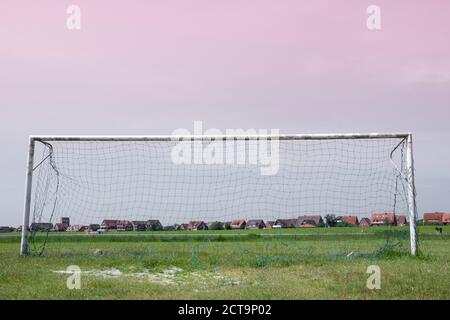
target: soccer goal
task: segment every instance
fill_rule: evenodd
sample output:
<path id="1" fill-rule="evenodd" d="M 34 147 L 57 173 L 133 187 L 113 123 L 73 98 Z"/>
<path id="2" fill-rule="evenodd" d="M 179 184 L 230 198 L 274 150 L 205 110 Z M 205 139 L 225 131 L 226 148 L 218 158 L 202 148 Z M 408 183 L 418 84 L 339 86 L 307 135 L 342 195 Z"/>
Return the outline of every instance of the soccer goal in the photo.
<path id="1" fill-rule="evenodd" d="M 28 240 L 32 232 L 81 232 L 96 233 L 128 231 L 139 232 L 188 230 L 263 228 L 287 228 L 320 227 L 326 224 L 325 216 L 342 217 L 348 224 L 369 226 L 394 222 L 389 217 L 406 217 L 410 227 L 411 254 L 417 254 L 416 215 L 412 137 L 411 133 L 370 134 L 256 135 L 190 136 L 30 136 L 24 217 L 22 230 L 21 255 L 29 253 Z"/>

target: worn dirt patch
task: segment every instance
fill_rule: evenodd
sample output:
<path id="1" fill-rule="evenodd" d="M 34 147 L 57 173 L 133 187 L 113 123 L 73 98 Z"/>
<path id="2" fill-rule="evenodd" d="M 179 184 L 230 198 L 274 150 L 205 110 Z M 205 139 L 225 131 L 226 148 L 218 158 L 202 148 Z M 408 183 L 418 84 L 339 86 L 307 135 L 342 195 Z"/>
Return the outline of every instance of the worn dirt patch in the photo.
<path id="1" fill-rule="evenodd" d="M 219 271 L 212 272 L 210 271 L 204 271 L 188 272 L 176 267 L 170 267 L 170 268 L 157 272 L 152 272 L 146 269 L 139 272 L 122 271 L 116 268 L 104 269 L 82 270 L 81 269 L 80 276 L 89 276 L 108 279 L 130 278 L 141 281 L 148 281 L 151 283 L 163 285 L 175 285 L 192 284 L 198 287 L 207 287 L 212 285 L 223 286 L 233 286 L 240 285 L 244 282 L 241 276 L 227 274 Z M 51 272 L 63 275 L 72 275 L 73 271 L 59 270 L 55 270 Z"/>

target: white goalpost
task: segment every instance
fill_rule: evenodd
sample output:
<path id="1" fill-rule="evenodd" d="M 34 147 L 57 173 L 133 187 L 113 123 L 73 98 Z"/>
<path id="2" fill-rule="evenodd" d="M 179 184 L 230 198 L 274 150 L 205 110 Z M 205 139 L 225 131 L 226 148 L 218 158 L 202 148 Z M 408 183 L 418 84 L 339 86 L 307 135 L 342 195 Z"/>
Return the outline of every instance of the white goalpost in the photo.
<path id="1" fill-rule="evenodd" d="M 82 225 L 99 224 L 108 219 L 127 221 L 159 221 L 164 225 L 179 225 L 193 221 L 217 221 L 226 222 L 238 219 L 260 219 L 266 221 L 295 218 L 302 215 L 353 215 L 361 218 L 376 213 L 392 213 L 409 217 L 411 255 L 418 255 L 416 224 L 417 217 L 412 133 L 355 133 L 348 134 L 249 135 L 133 136 L 31 136 L 29 140 L 25 199 L 20 254 L 26 256 L 29 252 L 30 227 L 34 223 L 57 223 L 62 217 L 70 217 L 71 222 Z M 274 165 L 278 166 L 271 175 L 262 174 L 264 166 Z M 181 149 L 184 157 L 178 162 L 172 158 Z M 186 157 L 186 146 L 194 147 Z M 264 150 L 266 145 L 274 146 L 276 142 L 276 148 Z M 213 156 L 213 160 L 206 159 L 205 152 Z M 265 146 L 258 143 L 265 140 Z M 185 159 L 194 159 L 189 163 Z"/>

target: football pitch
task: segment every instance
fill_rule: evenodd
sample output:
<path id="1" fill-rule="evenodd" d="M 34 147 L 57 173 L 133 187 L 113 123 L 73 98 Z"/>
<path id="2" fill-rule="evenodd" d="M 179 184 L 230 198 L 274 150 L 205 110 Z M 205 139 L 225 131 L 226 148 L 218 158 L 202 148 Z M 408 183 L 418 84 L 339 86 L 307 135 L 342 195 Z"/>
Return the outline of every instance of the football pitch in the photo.
<path id="1" fill-rule="evenodd" d="M 34 244 L 39 248 L 46 238 L 46 249 L 43 255 L 19 256 L 20 235 L 16 233 L 0 234 L 0 299 L 243 299 L 450 299 L 450 287 L 448 279 L 450 272 L 450 226 L 444 226 L 442 235 L 435 235 L 435 226 L 418 226 L 420 254 L 417 258 L 409 255 L 409 240 L 408 227 L 290 229 L 192 232 L 119 232 L 100 235 L 87 235 L 80 233 L 51 233 L 47 239 L 44 233 L 38 235 Z M 371 274 L 367 273 L 368 267 L 375 265 L 380 268 L 381 282 L 380 289 L 368 289 L 367 282 Z M 72 275 L 70 265 L 80 269 L 80 289 L 69 289 L 67 284 Z"/>

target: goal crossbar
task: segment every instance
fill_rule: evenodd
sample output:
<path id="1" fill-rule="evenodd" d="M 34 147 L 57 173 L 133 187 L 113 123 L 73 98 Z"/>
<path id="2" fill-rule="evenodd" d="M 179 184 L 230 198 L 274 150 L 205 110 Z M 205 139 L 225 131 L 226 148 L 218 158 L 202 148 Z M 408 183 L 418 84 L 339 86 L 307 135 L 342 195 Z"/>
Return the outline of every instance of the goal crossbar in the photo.
<path id="1" fill-rule="evenodd" d="M 262 134 L 250 135 L 181 135 L 133 135 L 128 136 L 106 135 L 84 135 L 77 136 L 69 135 L 39 136 L 41 135 L 30 136 L 30 140 L 41 141 L 162 141 L 191 140 L 217 140 L 221 139 L 246 140 L 262 140 L 266 139 L 291 140 L 324 140 L 347 139 L 375 139 L 408 138 L 412 133 L 344 133 L 342 134 L 301 134 L 289 135 L 285 134 L 277 135 Z"/>

